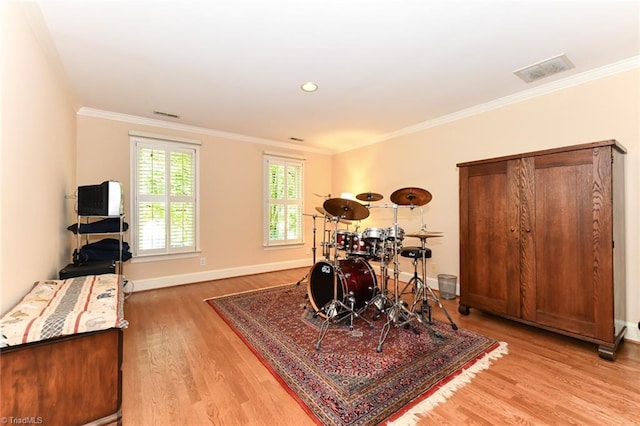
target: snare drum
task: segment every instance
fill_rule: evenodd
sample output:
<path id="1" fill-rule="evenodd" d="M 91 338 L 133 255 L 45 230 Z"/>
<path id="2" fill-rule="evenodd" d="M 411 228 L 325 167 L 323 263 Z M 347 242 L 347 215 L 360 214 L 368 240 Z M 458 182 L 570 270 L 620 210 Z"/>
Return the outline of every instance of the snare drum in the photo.
<path id="1" fill-rule="evenodd" d="M 404 238 L 405 232 L 403 228 L 399 227 L 397 227 L 397 236 L 396 233 L 396 228 L 394 227 L 390 227 L 386 229 L 386 240 L 391 241 L 402 241 Z"/>
<path id="2" fill-rule="evenodd" d="M 386 233 L 384 229 L 380 228 L 366 228 L 363 234 L 363 240 L 375 243 L 383 241 L 386 237 Z"/>

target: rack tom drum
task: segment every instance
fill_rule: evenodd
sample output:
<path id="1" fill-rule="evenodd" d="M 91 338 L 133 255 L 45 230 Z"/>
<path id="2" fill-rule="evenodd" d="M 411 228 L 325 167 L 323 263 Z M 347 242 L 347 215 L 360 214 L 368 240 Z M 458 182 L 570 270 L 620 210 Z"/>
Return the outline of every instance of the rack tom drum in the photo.
<path id="1" fill-rule="evenodd" d="M 354 233 L 351 241 L 347 249 L 347 255 L 352 256 L 361 256 L 367 258 L 373 257 L 373 247 L 371 242 L 364 239 L 362 233 Z"/>
<path id="2" fill-rule="evenodd" d="M 347 250 L 350 246 L 354 237 L 354 233 L 349 231 L 343 230 L 338 230 L 336 233 L 336 250 Z"/>

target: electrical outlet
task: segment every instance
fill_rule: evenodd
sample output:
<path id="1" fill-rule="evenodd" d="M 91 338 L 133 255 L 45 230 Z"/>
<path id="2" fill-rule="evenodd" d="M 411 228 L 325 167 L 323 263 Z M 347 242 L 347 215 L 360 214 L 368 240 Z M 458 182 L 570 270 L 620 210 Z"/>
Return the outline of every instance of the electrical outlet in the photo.
<path id="1" fill-rule="evenodd" d="M 205 257 L 201 257 L 199 261 L 200 265 L 201 266 L 205 266 L 206 264 L 206 259 Z"/>

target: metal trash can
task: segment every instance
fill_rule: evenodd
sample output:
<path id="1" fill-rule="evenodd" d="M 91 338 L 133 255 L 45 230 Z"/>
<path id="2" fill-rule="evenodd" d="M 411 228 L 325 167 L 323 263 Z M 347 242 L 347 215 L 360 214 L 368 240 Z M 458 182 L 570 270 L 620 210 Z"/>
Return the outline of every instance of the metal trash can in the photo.
<path id="1" fill-rule="evenodd" d="M 443 299 L 456 299 L 456 292 L 457 276 L 453 275 L 445 274 L 437 274 L 438 281 L 439 293 L 439 297 Z"/>

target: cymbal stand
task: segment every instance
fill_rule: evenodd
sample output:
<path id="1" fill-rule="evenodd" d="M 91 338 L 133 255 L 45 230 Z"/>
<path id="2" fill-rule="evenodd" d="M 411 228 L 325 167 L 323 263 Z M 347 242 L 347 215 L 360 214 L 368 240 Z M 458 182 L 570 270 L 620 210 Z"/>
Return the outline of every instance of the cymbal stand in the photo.
<path id="1" fill-rule="evenodd" d="M 338 290 L 338 270 L 339 266 L 337 249 L 335 250 L 333 264 L 333 290 L 334 298 L 326 304 L 322 309 L 327 317 L 320 327 L 318 339 L 315 345 L 316 350 L 320 350 L 320 345 L 328 330 L 330 322 L 335 320 L 336 324 L 349 319 L 349 329 L 353 331 L 353 318 L 360 318 L 365 322 L 373 329 L 374 325 L 359 314 L 366 308 L 359 309 L 358 311 L 354 310 L 355 301 L 355 297 L 352 291 L 346 296 L 349 306 L 342 301 L 338 299 L 337 288 Z M 332 219 L 334 223 L 333 244 L 336 245 L 337 225 L 339 218 L 337 217 Z"/>
<path id="2" fill-rule="evenodd" d="M 323 240 L 322 244 L 323 250 L 323 256 L 325 260 L 329 261 L 331 257 L 330 252 L 331 254 L 331 242 L 327 242 L 327 237 L 328 235 L 330 240 L 331 238 L 331 230 L 327 230 L 326 227 L 327 223 L 330 219 L 328 216 L 324 216 L 323 227 Z"/>
<path id="3" fill-rule="evenodd" d="M 397 215 L 398 205 L 394 204 L 394 229 L 396 241 L 394 241 L 393 248 L 394 280 L 394 300 L 392 305 L 386 310 L 387 320 L 383 326 L 376 350 L 378 353 L 382 352 L 382 346 L 389 332 L 392 325 L 396 327 L 407 326 L 414 320 L 420 323 L 424 323 L 421 317 L 407 307 L 404 301 L 401 300 L 399 288 L 399 272 L 398 245 L 397 238 L 399 234 L 398 229 L 398 224 Z M 414 332 L 418 332 L 414 328 Z M 415 206 L 409 206 L 412 208 Z"/>
<path id="4" fill-rule="evenodd" d="M 306 216 L 311 216 L 313 220 L 313 226 L 312 230 L 313 234 L 312 257 L 313 261 L 312 265 L 315 265 L 316 261 L 316 218 L 319 216 L 315 214 L 310 215 L 308 214 L 302 214 Z M 310 272 L 306 272 L 308 273 L 295 284 L 299 285 L 308 278 Z"/>

